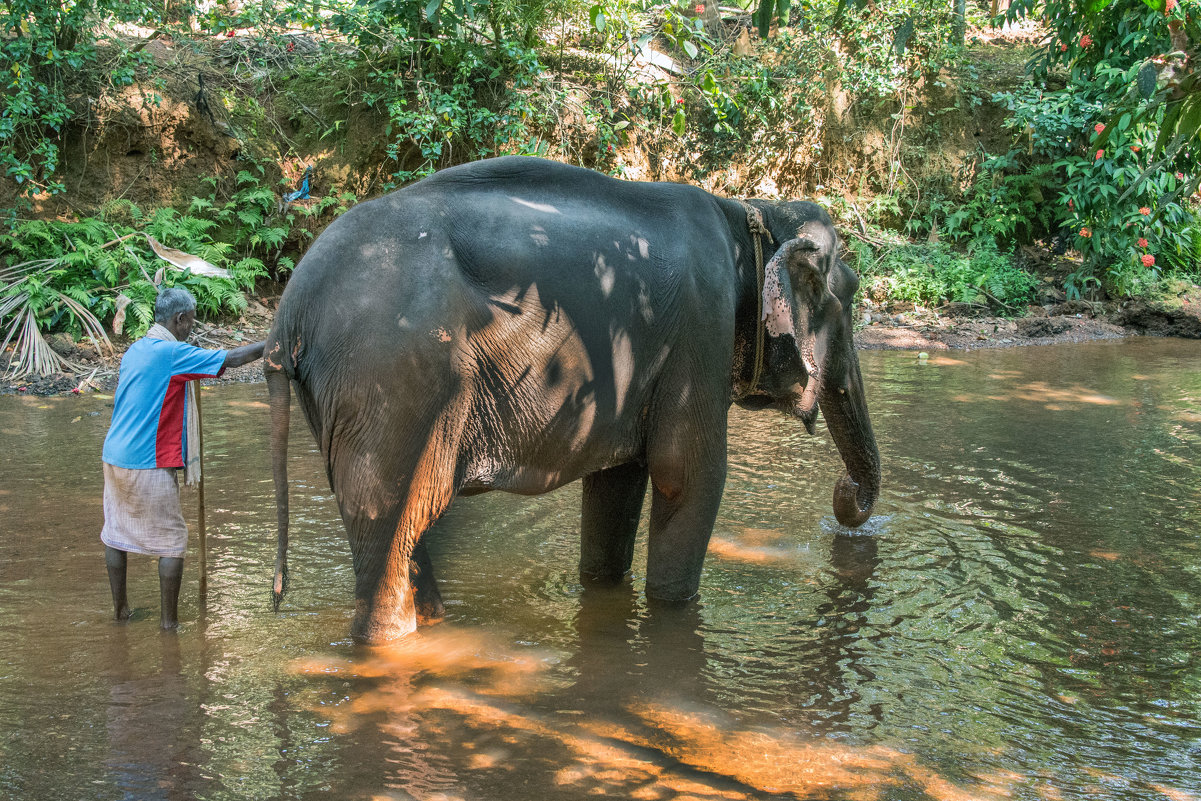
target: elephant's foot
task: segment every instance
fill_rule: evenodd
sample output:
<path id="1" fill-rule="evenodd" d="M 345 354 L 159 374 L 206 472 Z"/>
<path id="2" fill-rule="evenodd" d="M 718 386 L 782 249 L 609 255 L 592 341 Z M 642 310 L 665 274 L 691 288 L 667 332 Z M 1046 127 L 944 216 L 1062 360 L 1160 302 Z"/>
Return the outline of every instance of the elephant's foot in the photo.
<path id="1" fill-rule="evenodd" d="M 429 625 L 441 621 L 445 616 L 445 608 L 440 595 L 435 591 L 434 597 L 425 597 L 419 592 L 414 592 L 414 602 L 418 625 Z"/>
<path id="2" fill-rule="evenodd" d="M 445 615 L 445 609 L 425 544 L 423 542 L 418 544 L 410 561 L 410 584 L 413 588 L 412 600 L 420 626 L 431 624 L 442 619 Z"/>
<path id="3" fill-rule="evenodd" d="M 124 623 L 129 621 L 133 615 L 133 610 L 126 604 L 116 607 L 114 620 L 119 623 Z"/>
<path id="4" fill-rule="evenodd" d="M 612 587 L 627 583 L 631 575 L 630 571 L 617 568 L 599 571 L 581 566 L 579 573 L 580 581 L 586 588 L 590 586 L 599 586 Z"/>
<path id="5" fill-rule="evenodd" d="M 410 593 L 403 593 L 404 602 L 391 606 L 379 603 L 373 605 L 363 598 L 356 599 L 356 610 L 351 629 L 352 638 L 358 643 L 368 645 L 379 645 L 398 639 L 416 631 L 417 627 L 417 619 L 416 610 Z"/>

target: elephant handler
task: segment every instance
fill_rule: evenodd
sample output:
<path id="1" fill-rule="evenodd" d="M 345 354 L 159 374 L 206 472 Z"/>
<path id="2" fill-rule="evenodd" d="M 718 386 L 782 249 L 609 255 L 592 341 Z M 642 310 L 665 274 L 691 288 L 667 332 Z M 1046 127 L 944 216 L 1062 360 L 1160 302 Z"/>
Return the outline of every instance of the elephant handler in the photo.
<path id="1" fill-rule="evenodd" d="M 195 323 L 195 299 L 187 290 L 172 288 L 161 291 L 155 303 L 155 323 L 144 337 L 133 343 L 122 358 L 111 424 L 103 446 L 104 496 L 104 525 L 101 535 L 116 617 L 120 622 L 130 617 L 126 588 L 127 553 L 133 552 L 158 557 L 162 629 L 174 629 L 178 625 L 177 608 L 187 541 L 187 530 L 180 503 L 176 471 L 185 469 L 187 485 L 199 481 L 199 422 L 196 412 L 193 379 L 218 376 L 227 368 L 239 366 L 261 358 L 264 347 L 263 341 L 229 350 L 207 350 L 185 343 Z"/>

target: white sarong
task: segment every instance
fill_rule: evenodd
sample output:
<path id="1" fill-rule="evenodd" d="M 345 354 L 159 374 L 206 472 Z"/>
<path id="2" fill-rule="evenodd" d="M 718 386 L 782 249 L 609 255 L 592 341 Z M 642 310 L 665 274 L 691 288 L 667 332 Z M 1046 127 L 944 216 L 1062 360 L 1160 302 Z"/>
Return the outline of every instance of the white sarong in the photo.
<path id="1" fill-rule="evenodd" d="M 183 517 L 175 468 L 127 469 L 103 463 L 105 484 L 103 497 L 104 525 L 101 535 L 102 542 L 111 547 L 123 551 L 162 557 L 183 557 L 186 551 L 188 531 Z"/>

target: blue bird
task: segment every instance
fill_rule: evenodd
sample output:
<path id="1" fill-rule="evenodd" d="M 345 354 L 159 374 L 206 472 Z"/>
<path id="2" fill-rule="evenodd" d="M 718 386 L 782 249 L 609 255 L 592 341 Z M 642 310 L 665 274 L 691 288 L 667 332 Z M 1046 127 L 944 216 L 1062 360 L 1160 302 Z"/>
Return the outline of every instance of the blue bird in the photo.
<path id="1" fill-rule="evenodd" d="M 302 183 L 300 189 L 285 194 L 283 198 L 286 203 L 291 203 L 298 200 L 308 199 L 310 196 L 310 179 L 314 168 L 309 164 L 304 173 Z"/>

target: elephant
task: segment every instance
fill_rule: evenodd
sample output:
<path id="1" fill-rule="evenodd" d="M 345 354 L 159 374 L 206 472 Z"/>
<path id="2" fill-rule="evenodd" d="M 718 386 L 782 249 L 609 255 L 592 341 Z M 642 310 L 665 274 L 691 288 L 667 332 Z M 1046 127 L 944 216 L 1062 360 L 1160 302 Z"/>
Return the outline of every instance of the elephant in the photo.
<path id="1" fill-rule="evenodd" d="M 839 257 L 839 237 L 828 213 L 812 202 L 726 199 L 687 184 L 619 180 L 587 169 L 529 157 L 505 156 L 452 167 L 346 211 L 315 239 L 283 291 L 267 342 L 264 368 L 269 394 L 272 459 L 279 529 L 273 593 L 278 607 L 287 579 L 288 506 L 287 453 L 291 387 L 317 441 L 347 534 L 355 575 L 354 641 L 375 644 L 404 636 L 444 611 L 423 536 L 457 496 L 498 490 L 535 496 L 582 478 L 581 581 L 617 582 L 631 570 L 636 533 L 649 482 L 651 493 L 644 592 L 651 601 L 682 602 L 696 595 L 727 472 L 727 421 L 731 405 L 782 410 L 813 433 L 819 408 L 847 471 L 833 488 L 833 511 L 841 525 L 859 527 L 870 517 L 880 489 L 880 464 L 852 334 L 852 304 L 859 278 Z"/>

